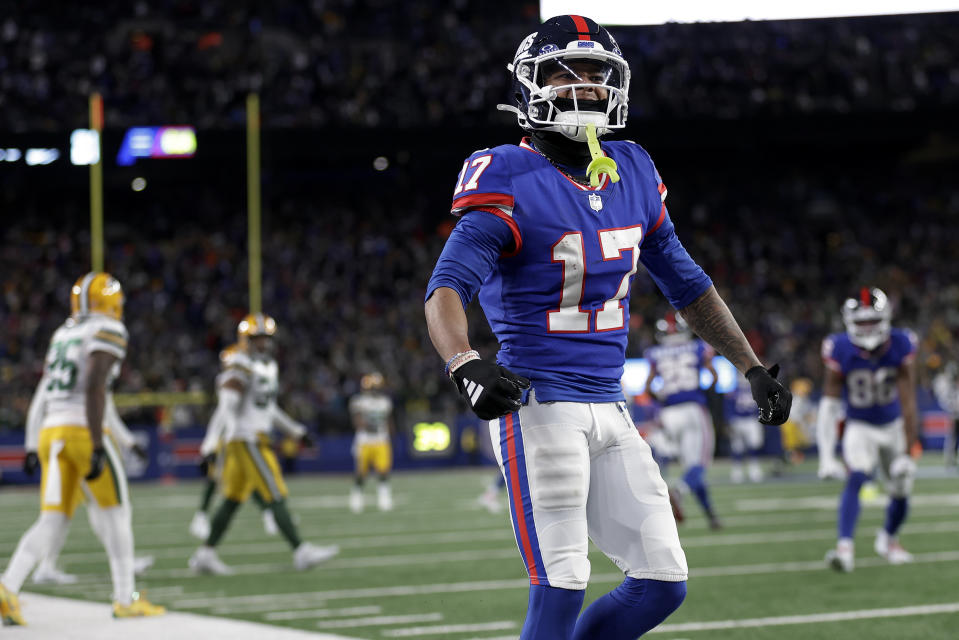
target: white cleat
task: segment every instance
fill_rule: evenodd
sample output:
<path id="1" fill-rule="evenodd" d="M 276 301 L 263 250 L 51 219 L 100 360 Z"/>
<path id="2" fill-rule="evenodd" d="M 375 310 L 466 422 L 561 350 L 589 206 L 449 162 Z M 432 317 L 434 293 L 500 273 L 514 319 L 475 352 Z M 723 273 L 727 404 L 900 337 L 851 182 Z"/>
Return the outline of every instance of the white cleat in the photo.
<path id="1" fill-rule="evenodd" d="M 293 556 L 293 564 L 295 569 L 299 571 L 307 570 L 332 558 L 339 553 L 339 548 L 337 545 L 325 546 L 317 546 L 307 542 L 302 542 L 295 550 Z"/>
<path id="2" fill-rule="evenodd" d="M 854 545 L 852 541 L 848 539 L 842 539 L 837 544 L 836 548 L 831 550 L 826 553 L 825 559 L 828 565 L 836 571 L 848 573 L 853 571 L 854 567 Z"/>
<path id="3" fill-rule="evenodd" d="M 887 560 L 890 564 L 897 565 L 909 563 L 914 560 L 913 555 L 903 548 L 896 537 L 890 535 L 881 527 L 877 532 L 874 545 L 874 549 L 876 553 Z"/>
<path id="4" fill-rule="evenodd" d="M 220 560 L 215 550 L 211 547 L 205 546 L 200 546 L 190 558 L 188 562 L 188 566 L 195 571 L 202 574 L 223 575 L 233 575 L 235 571 Z"/>
<path id="5" fill-rule="evenodd" d="M 34 572 L 32 578 L 32 583 L 39 585 L 70 585 L 78 582 L 78 577 L 73 574 L 69 574 L 62 571 L 54 566 L 49 566 L 41 564 Z"/>
<path id="6" fill-rule="evenodd" d="M 210 534 L 210 524 L 206 512 L 199 511 L 194 514 L 189 526 L 189 533 L 195 538 L 202 540 L 206 540 Z"/>
<path id="7" fill-rule="evenodd" d="M 737 465 L 738 466 L 733 466 L 730 472 L 730 479 L 732 483 L 737 484 L 742 484 L 745 480 L 745 476 L 743 470 L 741 466 Z"/>
<path id="8" fill-rule="evenodd" d="M 764 475 L 761 467 L 757 464 L 753 464 L 748 467 L 748 475 L 750 482 L 755 483 L 760 483 L 764 480 Z"/>
<path id="9" fill-rule="evenodd" d="M 276 536 L 280 532 L 272 509 L 268 508 L 263 510 L 262 515 L 263 526 L 265 533 L 269 536 Z"/>
<path id="10" fill-rule="evenodd" d="M 155 558 L 151 554 L 146 556 L 138 556 L 134 558 L 134 575 L 141 578 L 155 563 Z"/>
<path id="11" fill-rule="evenodd" d="M 354 487 L 351 491 L 349 499 L 349 509 L 355 514 L 361 513 L 364 508 L 364 497 L 361 489 Z"/>
<path id="12" fill-rule="evenodd" d="M 478 503 L 485 508 L 491 513 L 498 513 L 502 510 L 502 506 L 498 498 L 498 493 L 487 490 L 477 498 Z"/>
<path id="13" fill-rule="evenodd" d="M 380 511 L 391 511 L 393 508 L 393 501 L 391 487 L 388 485 L 381 484 L 378 488 L 377 495 L 377 503 Z"/>

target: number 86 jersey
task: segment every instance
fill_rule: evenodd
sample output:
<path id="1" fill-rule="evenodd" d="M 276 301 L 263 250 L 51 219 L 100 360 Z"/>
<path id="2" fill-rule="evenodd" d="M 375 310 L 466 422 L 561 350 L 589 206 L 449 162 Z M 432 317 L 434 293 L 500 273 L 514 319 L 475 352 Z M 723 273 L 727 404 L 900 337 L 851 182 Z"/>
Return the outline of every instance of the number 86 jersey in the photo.
<path id="1" fill-rule="evenodd" d="M 610 402 L 622 399 L 621 383 L 629 323 L 629 291 L 640 260 L 675 307 L 687 306 L 712 284 L 676 238 L 665 204 L 666 188 L 647 153 L 637 144 L 625 141 L 603 142 L 603 152 L 615 160 L 620 180 L 614 183 L 605 174 L 596 188 L 576 183 L 525 140 L 519 145 L 507 145 L 475 152 L 464 164 L 453 195 L 452 214 L 463 216 L 446 245 L 427 289 L 427 299 L 440 285 L 457 290 L 465 306 L 479 289 L 479 301 L 500 344 L 497 362 L 531 380 L 539 402 L 562 401 Z"/>
<path id="2" fill-rule="evenodd" d="M 885 425 L 902 415 L 897 385 L 898 372 L 903 365 L 915 357 L 918 346 L 917 336 L 911 331 L 893 328 L 888 341 L 870 353 L 853 344 L 846 333 L 832 334 L 823 341 L 822 354 L 825 366 L 844 376 L 843 393 L 847 409 L 846 414 L 849 419 L 862 421 L 876 425 Z"/>

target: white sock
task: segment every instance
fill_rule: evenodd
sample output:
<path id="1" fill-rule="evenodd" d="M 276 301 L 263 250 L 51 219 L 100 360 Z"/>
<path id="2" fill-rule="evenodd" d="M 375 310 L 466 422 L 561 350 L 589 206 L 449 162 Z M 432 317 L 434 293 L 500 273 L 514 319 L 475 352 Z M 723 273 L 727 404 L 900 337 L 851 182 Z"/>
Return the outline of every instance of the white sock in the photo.
<path id="1" fill-rule="evenodd" d="M 46 554 L 39 563 L 38 570 L 41 569 L 47 571 L 55 570 L 58 559 L 69 533 L 72 518 L 66 519 L 64 525 L 58 528 L 54 533 L 51 539 L 49 548 Z"/>
<path id="2" fill-rule="evenodd" d="M 98 522 L 94 529 L 103 544 L 108 556 L 114 592 L 114 600 L 122 606 L 131 605 L 135 589 L 134 566 L 134 550 L 132 526 L 129 510 L 125 504 L 106 509 L 94 508 L 99 512 L 94 516 Z"/>
<path id="3" fill-rule="evenodd" d="M 52 543 L 61 530 L 67 528 L 68 520 L 64 513 L 56 511 L 42 511 L 36 522 L 22 536 L 6 570 L 0 578 L 0 582 L 8 589 L 18 594 L 24 581 L 39 561 L 47 556 Z"/>

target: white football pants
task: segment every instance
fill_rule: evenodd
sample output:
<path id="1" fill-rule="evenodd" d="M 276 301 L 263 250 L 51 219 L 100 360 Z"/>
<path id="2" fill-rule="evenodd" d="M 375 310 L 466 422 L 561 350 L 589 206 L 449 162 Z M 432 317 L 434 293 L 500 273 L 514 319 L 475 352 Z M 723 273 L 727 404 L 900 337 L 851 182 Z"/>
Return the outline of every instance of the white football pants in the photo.
<path id="1" fill-rule="evenodd" d="M 914 477 L 910 475 L 891 476 L 889 467 L 898 456 L 906 454 L 906 441 L 902 417 L 883 425 L 879 425 L 857 420 L 847 420 L 842 439 L 842 451 L 844 460 L 851 471 L 859 471 L 871 475 L 878 466 L 887 481 L 890 494 L 896 497 L 906 497 L 911 493 Z"/>
<path id="2" fill-rule="evenodd" d="M 731 451 L 735 454 L 742 454 L 754 451 L 760 449 L 763 445 L 764 436 L 763 425 L 752 417 L 734 417 L 729 421 L 730 429 L 730 445 Z"/>
<path id="3" fill-rule="evenodd" d="M 696 402 L 687 402 L 661 408 L 660 419 L 665 434 L 678 454 L 681 464 L 685 470 L 695 466 L 708 467 L 712 461 L 715 441 L 712 419 L 706 407 Z"/>
<path id="4" fill-rule="evenodd" d="M 531 391 L 528 404 L 517 412 L 489 422 L 496 458 L 505 477 L 514 534 L 532 584 L 579 590 L 585 589 L 589 578 L 588 542 L 589 538 L 629 577 L 679 582 L 687 579 L 688 570 L 664 482 L 647 443 L 639 436 L 623 402 L 607 403 L 556 402 L 539 404 Z"/>

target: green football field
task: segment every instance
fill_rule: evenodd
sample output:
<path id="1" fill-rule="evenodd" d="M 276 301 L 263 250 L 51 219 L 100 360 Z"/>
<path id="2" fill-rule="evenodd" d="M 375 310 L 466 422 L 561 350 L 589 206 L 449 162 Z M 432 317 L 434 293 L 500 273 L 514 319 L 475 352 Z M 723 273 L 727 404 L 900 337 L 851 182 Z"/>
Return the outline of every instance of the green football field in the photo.
<path id="1" fill-rule="evenodd" d="M 304 538 L 320 544 L 338 543 L 342 550 L 337 558 L 309 572 L 293 572 L 290 553 L 282 539 L 266 537 L 255 505 L 246 505 L 221 544 L 220 557 L 238 571 L 231 577 L 195 576 L 186 563 L 196 544 L 186 530 L 199 496 L 199 483 L 132 486 L 137 553 L 156 556 L 156 565 L 138 584 L 150 599 L 177 610 L 269 623 L 363 639 L 428 638 L 503 640 L 517 637 L 525 614 L 527 582 L 505 512 L 490 514 L 475 501 L 493 473 L 492 469 L 395 474 L 396 510 L 385 514 L 372 509 L 356 516 L 347 511 L 348 476 L 290 477 L 291 504 Z M 834 543 L 835 507 L 841 484 L 816 481 L 808 464 L 761 485 L 728 485 L 728 467 L 718 463 L 711 471 L 714 501 L 726 527 L 720 532 L 709 532 L 696 505 L 687 499 L 688 521 L 679 529 L 691 570 L 686 603 L 651 635 L 665 640 L 746 638 L 783 640 L 824 638 L 927 639 L 959 638 L 959 478 L 945 474 L 930 461 L 923 467 L 902 539 L 917 561 L 909 566 L 889 566 L 872 552 L 872 535 L 884 516 L 884 498 L 865 501 L 857 537 L 857 567 L 855 573 L 839 575 L 825 568 L 822 555 Z M 27 583 L 24 590 L 107 602 L 110 591 L 106 559 L 82 512 L 78 514 L 60 565 L 81 577 L 79 585 L 40 588 Z M 36 517 L 37 491 L 5 488 L 0 491 L 0 564 L 6 564 L 20 535 Z M 593 574 L 586 604 L 621 582 L 621 575 L 599 551 L 590 553 Z"/>

